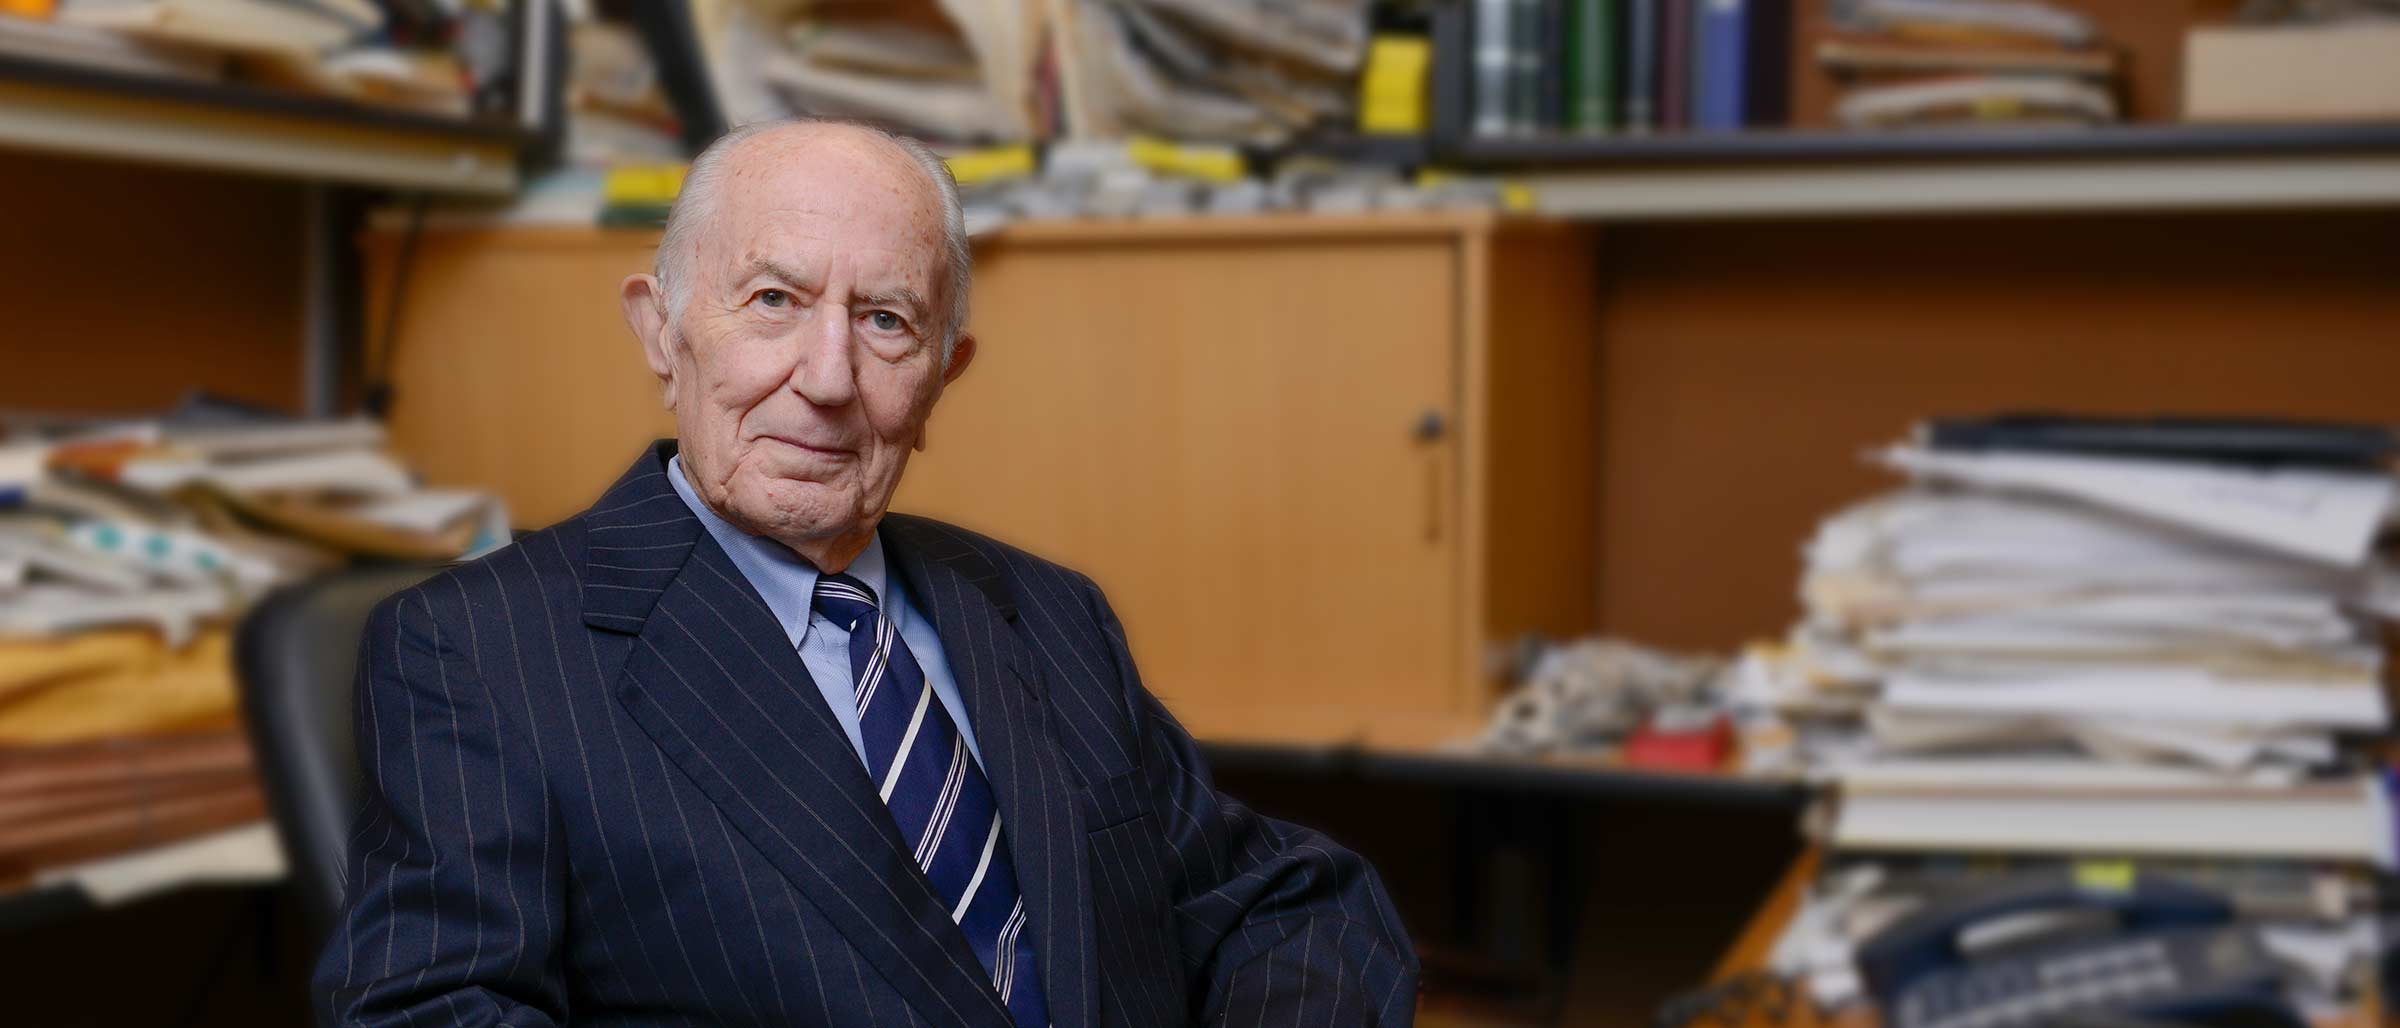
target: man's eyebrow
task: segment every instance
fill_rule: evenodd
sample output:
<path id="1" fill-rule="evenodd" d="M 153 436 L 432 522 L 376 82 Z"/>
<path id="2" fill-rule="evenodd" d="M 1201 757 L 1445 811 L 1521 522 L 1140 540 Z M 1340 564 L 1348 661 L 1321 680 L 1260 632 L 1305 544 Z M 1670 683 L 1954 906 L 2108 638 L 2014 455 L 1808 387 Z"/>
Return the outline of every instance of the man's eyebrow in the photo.
<path id="1" fill-rule="evenodd" d="M 761 257 L 752 260 L 748 265 L 742 278 L 746 280 L 764 274 L 789 284 L 798 285 L 805 283 L 808 279 L 796 269 L 769 258 Z"/>
<path id="2" fill-rule="evenodd" d="M 912 313 L 922 314 L 929 308 L 923 297 L 911 288 L 901 287 L 887 292 L 859 293 L 856 298 L 861 306 L 906 308 Z"/>

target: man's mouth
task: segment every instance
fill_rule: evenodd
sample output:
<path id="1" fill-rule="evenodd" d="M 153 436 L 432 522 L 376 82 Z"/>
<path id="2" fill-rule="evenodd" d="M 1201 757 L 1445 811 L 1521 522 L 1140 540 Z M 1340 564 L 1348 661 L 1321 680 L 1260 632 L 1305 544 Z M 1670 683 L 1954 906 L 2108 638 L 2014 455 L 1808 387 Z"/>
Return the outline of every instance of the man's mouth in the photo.
<path id="1" fill-rule="evenodd" d="M 783 435 L 769 434 L 762 437 L 814 455 L 831 458 L 846 458 L 856 454 L 855 448 L 829 445 L 821 443 L 813 443 L 799 438 Z"/>

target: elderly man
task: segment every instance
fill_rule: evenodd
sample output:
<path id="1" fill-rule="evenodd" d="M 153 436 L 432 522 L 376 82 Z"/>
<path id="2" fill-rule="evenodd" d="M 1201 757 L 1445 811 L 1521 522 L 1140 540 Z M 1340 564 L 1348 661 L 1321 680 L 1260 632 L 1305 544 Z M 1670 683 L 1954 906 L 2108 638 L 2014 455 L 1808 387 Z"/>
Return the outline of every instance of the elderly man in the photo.
<path id="1" fill-rule="evenodd" d="M 937 399 L 976 356 L 965 322 L 969 261 L 955 187 L 941 161 L 915 143 L 858 126 L 810 121 L 736 131 L 696 160 L 650 274 L 625 280 L 622 305 L 677 424 L 586 513 L 386 601 L 368 626 L 356 704 L 367 801 L 352 840 L 347 909 L 323 956 L 316 985 L 334 1021 L 358 1025 L 935 1025 L 1408 1024 L 1417 974 L 1408 941 L 1372 869 L 1320 835 L 1261 817 L 1216 792 L 1191 740 L 1139 682 L 1116 617 L 1084 576 L 945 524 L 884 512 Z"/>

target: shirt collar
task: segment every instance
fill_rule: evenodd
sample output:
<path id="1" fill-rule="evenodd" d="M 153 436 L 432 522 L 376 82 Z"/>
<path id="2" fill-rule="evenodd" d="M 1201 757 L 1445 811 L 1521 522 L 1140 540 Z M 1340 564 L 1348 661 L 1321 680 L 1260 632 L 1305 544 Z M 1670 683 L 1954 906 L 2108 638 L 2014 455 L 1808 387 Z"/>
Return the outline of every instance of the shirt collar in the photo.
<path id="1" fill-rule="evenodd" d="M 668 477 L 673 489 L 786 626 L 806 626 L 820 570 L 786 545 L 768 538 L 750 535 L 721 517 L 703 502 L 685 477 L 679 455 L 669 460 Z M 898 616 L 887 587 L 887 566 L 879 532 L 843 573 L 867 585 L 891 618 Z"/>

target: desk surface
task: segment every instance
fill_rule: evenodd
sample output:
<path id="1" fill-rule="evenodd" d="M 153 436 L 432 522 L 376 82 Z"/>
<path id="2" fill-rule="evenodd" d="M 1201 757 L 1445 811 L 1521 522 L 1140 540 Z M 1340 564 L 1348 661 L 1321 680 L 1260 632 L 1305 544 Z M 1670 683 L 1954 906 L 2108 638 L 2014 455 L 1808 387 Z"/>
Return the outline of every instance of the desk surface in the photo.
<path id="1" fill-rule="evenodd" d="M 1809 795 L 1807 787 L 1797 781 L 1746 776 L 1734 771 L 1686 772 L 1627 766 L 1612 758 L 1596 756 L 1510 756 L 1475 752 L 1457 744 L 1480 733 L 1482 721 L 1452 718 L 1330 723 L 1284 722 L 1263 730 L 1253 725 L 1190 725 L 1211 762 L 1219 768 L 1324 775 L 1343 774 L 1371 780 L 1607 798 L 1619 797 L 1749 806 L 1799 806 Z"/>
<path id="2" fill-rule="evenodd" d="M 1763 968 L 1786 924 L 1794 916 L 1821 862 L 1821 851 L 1814 846 L 1802 853 L 1736 939 L 1714 971 L 1712 981 L 1721 981 Z M 1879 1021 L 1871 1013 L 1856 1007 L 1830 1018 L 1819 1015 L 1810 1003 L 1800 999 L 1781 1020 L 1764 1010 L 1751 1010 L 1740 1024 L 1742 1028 L 1874 1028 Z M 2369 1028 L 2379 1023 L 2371 1008 L 2316 1022 L 2319 1028 Z"/>

